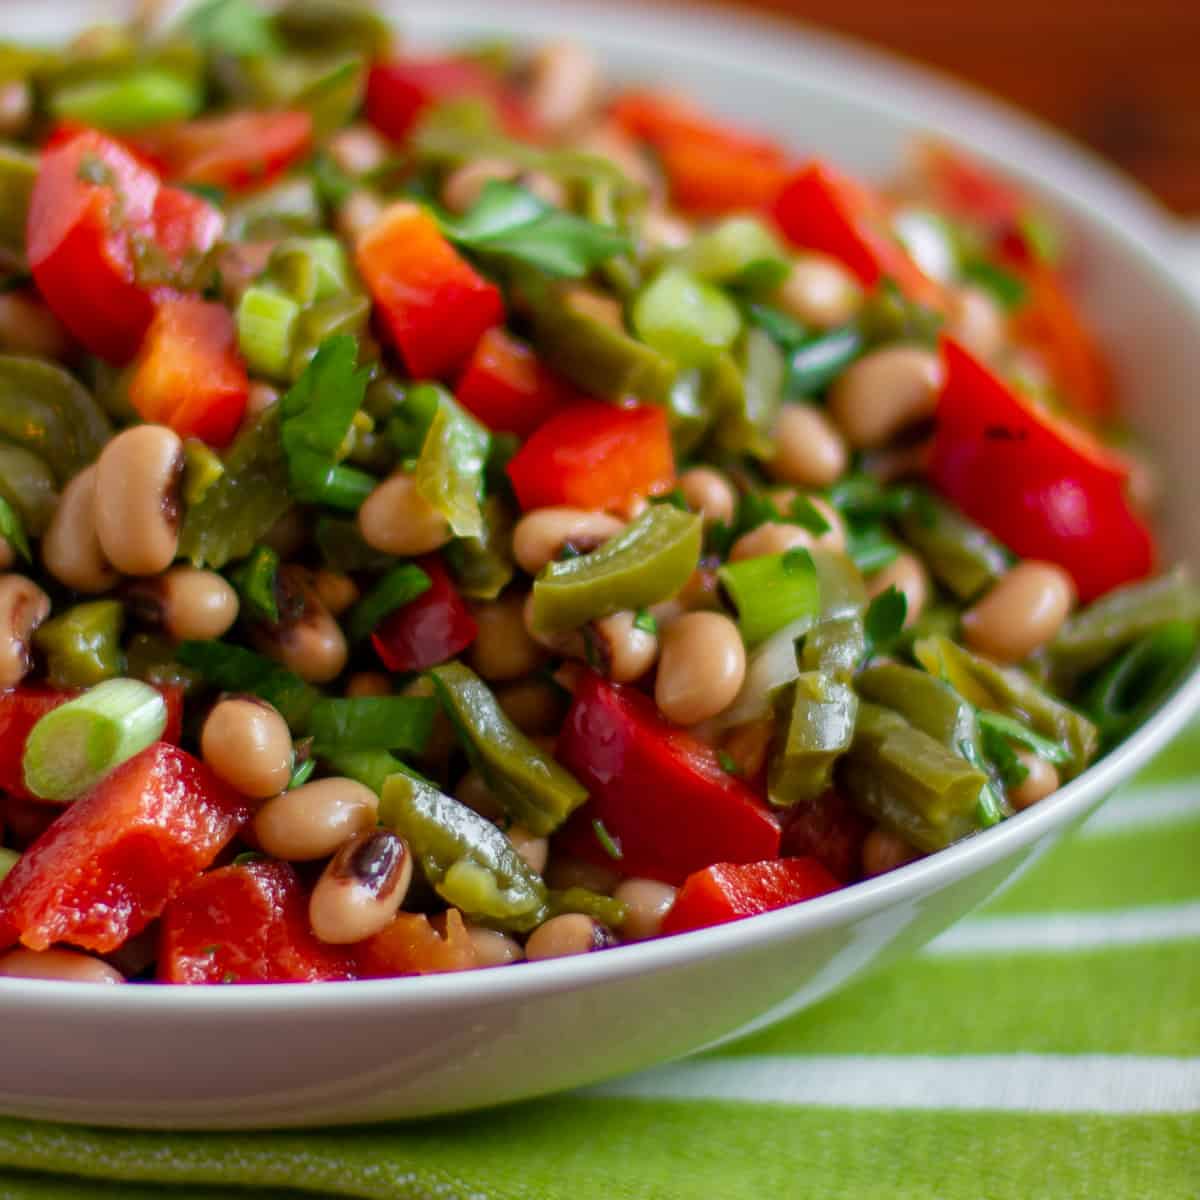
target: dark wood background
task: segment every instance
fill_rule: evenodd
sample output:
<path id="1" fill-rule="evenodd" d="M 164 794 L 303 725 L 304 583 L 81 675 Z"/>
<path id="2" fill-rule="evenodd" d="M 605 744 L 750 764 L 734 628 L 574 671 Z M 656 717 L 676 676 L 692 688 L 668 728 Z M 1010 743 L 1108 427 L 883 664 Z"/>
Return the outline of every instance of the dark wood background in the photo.
<path id="1" fill-rule="evenodd" d="M 1200 217 L 1200 0 L 725 0 L 787 16 L 864 39 L 963 78 L 1047 119 L 1133 175 L 1178 213 Z"/>

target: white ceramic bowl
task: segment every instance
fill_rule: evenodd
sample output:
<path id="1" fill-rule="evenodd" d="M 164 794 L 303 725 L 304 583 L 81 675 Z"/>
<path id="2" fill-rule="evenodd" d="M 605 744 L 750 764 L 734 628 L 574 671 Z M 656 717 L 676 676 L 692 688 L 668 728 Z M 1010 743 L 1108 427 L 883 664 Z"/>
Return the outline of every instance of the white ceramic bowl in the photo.
<path id="1" fill-rule="evenodd" d="M 1200 702 L 1200 676 L 1193 676 L 1134 737 L 1052 799 L 977 838 L 886 876 L 802 905 L 722 927 L 582 958 L 463 975 L 315 986 L 105 989 L 12 980 L 0 981 L 0 1114 L 149 1127 L 242 1128 L 376 1120 L 448 1112 L 524 1098 L 602 1079 L 689 1053 L 800 1010 L 865 971 L 909 953 L 968 912 L 1079 822 L 1180 728 Z M 564 34 L 594 43 L 618 75 L 687 88 L 715 110 L 872 175 L 893 168 L 910 133 L 928 129 L 1011 166 L 1065 216 L 1081 245 L 1080 298 L 1114 353 L 1129 416 L 1155 449 L 1170 484 L 1166 527 L 1170 552 L 1194 557 L 1200 546 L 1200 427 L 1192 410 L 1200 367 L 1200 311 L 1173 276 L 1168 224 L 1154 205 L 1098 164 L 1029 122 L 934 78 L 827 37 L 722 15 L 543 0 L 508 0 L 503 4 L 416 1 L 394 7 L 421 38 L 507 30 L 537 38 Z M 59 33 L 112 7 L 97 4 L 34 5 L 7 0 L 4 33 Z"/>

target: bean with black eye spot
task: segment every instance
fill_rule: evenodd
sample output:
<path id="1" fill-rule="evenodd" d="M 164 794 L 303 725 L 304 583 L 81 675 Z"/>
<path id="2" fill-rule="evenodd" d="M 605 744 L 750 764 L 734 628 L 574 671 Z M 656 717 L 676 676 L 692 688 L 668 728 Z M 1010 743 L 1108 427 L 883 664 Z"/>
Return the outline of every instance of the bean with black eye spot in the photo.
<path id="1" fill-rule="evenodd" d="M 390 830 L 377 828 L 355 835 L 341 848 L 325 868 L 310 897 L 309 918 L 313 933 L 323 942 L 340 945 L 357 943 L 381 931 L 394 919 L 408 891 L 412 877 L 413 866 L 407 843 Z"/>

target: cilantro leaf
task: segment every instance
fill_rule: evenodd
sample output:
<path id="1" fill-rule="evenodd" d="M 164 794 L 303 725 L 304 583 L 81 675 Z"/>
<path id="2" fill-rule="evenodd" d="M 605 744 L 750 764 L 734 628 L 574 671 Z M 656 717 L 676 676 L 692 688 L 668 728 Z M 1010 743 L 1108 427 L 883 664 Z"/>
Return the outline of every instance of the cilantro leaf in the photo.
<path id="1" fill-rule="evenodd" d="M 864 620 L 864 628 L 867 646 L 867 657 L 883 652 L 897 639 L 902 631 L 907 613 L 907 599 L 895 586 L 891 586 L 871 601 Z"/>
<path id="2" fill-rule="evenodd" d="M 444 234 L 459 245 L 478 253 L 531 266 L 555 277 L 580 278 L 605 260 L 633 249 L 629 239 L 618 231 L 555 208 L 516 184 L 495 180 L 489 182 L 470 211 L 462 218 L 441 217 Z"/>
<path id="3" fill-rule="evenodd" d="M 277 55 L 282 48 L 266 13 L 250 0 L 206 0 L 187 13 L 184 19 L 184 27 L 193 39 L 206 50 L 222 52 L 241 57 L 256 57 Z"/>
<path id="4" fill-rule="evenodd" d="M 31 551 L 22 521 L 14 509 L 4 498 L 0 495 L 0 539 L 7 541 L 11 548 L 27 562 L 32 562 Z"/>
<path id="5" fill-rule="evenodd" d="M 319 503 L 354 511 L 375 486 L 374 476 L 340 464 L 337 459 L 353 420 L 362 403 L 370 372 L 356 368 L 357 342 L 350 334 L 327 338 L 293 386 L 280 401 L 280 436 L 287 464 L 290 493 L 304 503 Z"/>

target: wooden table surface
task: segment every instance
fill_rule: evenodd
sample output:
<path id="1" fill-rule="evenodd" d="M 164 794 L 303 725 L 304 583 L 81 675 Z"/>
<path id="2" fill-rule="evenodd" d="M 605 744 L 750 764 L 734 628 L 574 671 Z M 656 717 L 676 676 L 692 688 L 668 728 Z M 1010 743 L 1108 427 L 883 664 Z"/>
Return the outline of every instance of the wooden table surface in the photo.
<path id="1" fill-rule="evenodd" d="M 725 0 L 787 16 L 864 39 L 970 81 L 1052 122 L 1133 175 L 1177 212 L 1200 218 L 1200 0 Z"/>

